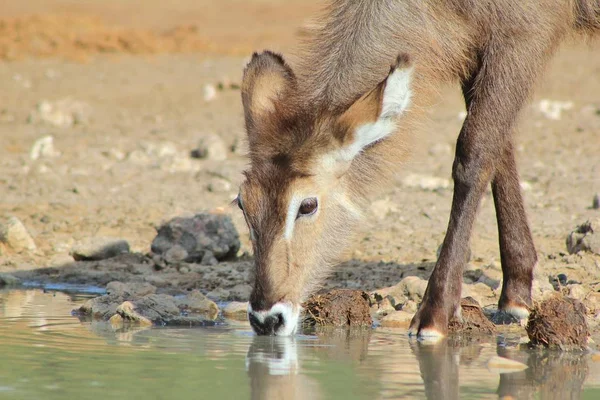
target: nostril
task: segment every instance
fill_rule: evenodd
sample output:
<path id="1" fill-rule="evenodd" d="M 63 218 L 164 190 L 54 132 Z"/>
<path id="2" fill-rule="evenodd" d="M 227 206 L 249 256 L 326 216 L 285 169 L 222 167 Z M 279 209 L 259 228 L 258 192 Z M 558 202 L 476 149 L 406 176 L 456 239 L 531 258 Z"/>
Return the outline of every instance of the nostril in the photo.
<path id="1" fill-rule="evenodd" d="M 249 321 L 251 325 L 256 327 L 261 325 L 261 323 L 260 321 L 254 313 L 250 312 L 248 315 Z"/>
<path id="2" fill-rule="evenodd" d="M 275 319 L 275 321 L 274 330 L 276 331 L 285 324 L 285 321 L 282 313 L 278 313 L 272 317 L 276 318 Z"/>

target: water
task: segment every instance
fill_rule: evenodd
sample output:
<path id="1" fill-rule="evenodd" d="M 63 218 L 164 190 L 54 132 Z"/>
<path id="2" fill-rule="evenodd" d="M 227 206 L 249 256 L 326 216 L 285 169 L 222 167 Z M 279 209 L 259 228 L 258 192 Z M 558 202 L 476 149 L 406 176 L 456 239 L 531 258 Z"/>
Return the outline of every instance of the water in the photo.
<path id="1" fill-rule="evenodd" d="M 373 399 L 396 398 L 467 399 L 527 398 L 556 399 L 600 399 L 600 364 L 589 354 L 526 351 L 517 349 L 518 338 L 486 338 L 463 343 L 450 340 L 434 345 L 410 341 L 403 332 L 380 329 L 351 331 L 332 330 L 290 338 L 267 338 L 254 336 L 247 325 L 186 329 L 159 328 L 115 331 L 106 323 L 82 322 L 70 313 L 90 295 L 34 290 L 0 291 L 0 398 L 15 399 L 172 399 L 179 398 L 210 399 Z M 522 372 L 505 373 L 487 367 L 488 360 L 497 354 L 522 361 L 530 367 Z"/>

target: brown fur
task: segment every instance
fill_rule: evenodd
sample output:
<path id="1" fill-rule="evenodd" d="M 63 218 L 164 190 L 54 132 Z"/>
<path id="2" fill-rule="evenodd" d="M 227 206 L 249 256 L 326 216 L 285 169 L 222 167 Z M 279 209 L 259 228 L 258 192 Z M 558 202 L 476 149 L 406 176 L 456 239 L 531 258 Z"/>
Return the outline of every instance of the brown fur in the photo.
<path id="1" fill-rule="evenodd" d="M 251 166 L 240 192 L 249 224 L 255 233 L 256 282 L 251 301 L 254 310 L 263 310 L 284 299 L 299 304 L 333 263 L 343 256 L 359 218 L 359 212 L 369 195 L 394 171 L 406 154 L 408 137 L 415 130 L 421 111 L 428 105 L 436 87 L 443 82 L 458 81 L 462 87 L 468 114 L 457 142 L 453 174 L 455 186 L 451 217 L 441 253 L 420 309 L 412 323 L 413 330 L 446 333 L 449 318 L 457 311 L 461 284 L 461 269 L 465 262 L 478 203 L 488 184 L 492 184 L 498 219 L 504 283 L 500 304 L 501 308 L 528 307 L 531 301 L 531 279 L 536 256 L 520 193 L 512 141 L 516 120 L 539 74 L 561 40 L 571 33 L 592 34 L 600 30 L 600 0 L 367 0 L 361 1 L 333 0 L 309 36 L 295 73 L 280 57 L 269 52 L 254 56 L 245 72 L 242 96 L 249 139 Z M 395 134 L 368 147 L 347 164 L 326 162 L 327 156 L 352 140 L 356 128 L 378 118 L 387 70 L 399 54 L 409 54 L 414 66 L 411 84 L 412 99 L 409 110 L 399 118 Z M 321 205 L 313 223 L 298 218 L 292 241 L 282 239 L 288 207 L 293 196 L 319 194 Z"/>

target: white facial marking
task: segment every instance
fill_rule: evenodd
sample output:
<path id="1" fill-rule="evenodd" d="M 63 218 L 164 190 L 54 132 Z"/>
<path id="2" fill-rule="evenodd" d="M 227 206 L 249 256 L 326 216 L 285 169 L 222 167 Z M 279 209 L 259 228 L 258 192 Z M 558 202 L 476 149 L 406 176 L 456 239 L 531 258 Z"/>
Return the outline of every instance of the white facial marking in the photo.
<path id="1" fill-rule="evenodd" d="M 298 325 L 298 321 L 301 309 L 300 306 L 296 306 L 289 302 L 279 302 L 272 306 L 271 309 L 264 311 L 253 311 L 250 303 L 248 303 L 248 314 L 253 314 L 261 324 L 264 321 L 266 317 L 281 314 L 283 317 L 284 324 L 275 333 L 276 336 L 290 336 L 295 334 Z"/>
<path id="2" fill-rule="evenodd" d="M 315 197 L 313 198 L 317 198 L 317 204 L 319 204 L 318 197 L 315 195 L 306 194 L 305 196 L 295 195 L 292 198 L 289 204 L 287 213 L 284 234 L 284 240 L 289 241 L 292 239 L 295 225 L 301 203 L 305 199 Z"/>

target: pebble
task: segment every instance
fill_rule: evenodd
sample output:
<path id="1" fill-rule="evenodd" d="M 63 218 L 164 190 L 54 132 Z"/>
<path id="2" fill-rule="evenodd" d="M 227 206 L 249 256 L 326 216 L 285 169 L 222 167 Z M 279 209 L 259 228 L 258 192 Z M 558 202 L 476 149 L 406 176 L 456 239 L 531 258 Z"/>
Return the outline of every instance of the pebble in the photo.
<path id="1" fill-rule="evenodd" d="M 108 237 L 91 237 L 79 241 L 74 244 L 70 252 L 73 258 L 77 261 L 88 261 L 108 259 L 124 253 L 128 253 L 130 249 L 129 243 L 123 239 Z"/>
<path id="2" fill-rule="evenodd" d="M 562 116 L 563 111 L 572 109 L 574 105 L 572 101 L 555 101 L 547 99 L 542 99 L 538 104 L 538 109 L 547 119 L 554 120 L 560 120 Z"/>
<path id="3" fill-rule="evenodd" d="M 231 191 L 232 187 L 231 183 L 228 181 L 224 179 L 216 177 L 212 177 L 209 181 L 206 186 L 206 188 L 209 192 L 218 193 L 227 192 Z"/>
<path id="4" fill-rule="evenodd" d="M 36 251 L 37 247 L 33 239 L 21 221 L 15 217 L 11 217 L 3 223 L 0 223 L 0 242 L 3 242 L 16 252 L 26 252 L 24 251 L 32 252 Z"/>
<path id="5" fill-rule="evenodd" d="M 227 159 L 228 151 L 227 147 L 221 137 L 215 134 L 209 133 L 211 134 L 205 134 L 200 136 L 197 147 L 191 153 L 192 158 L 208 159 L 210 160 L 221 161 Z"/>
<path id="6" fill-rule="evenodd" d="M 91 110 L 88 104 L 68 98 L 66 98 L 54 102 L 50 102 L 45 100 L 40 102 L 33 111 L 29 115 L 28 121 L 35 123 L 40 122 L 62 128 L 67 128 L 76 124 L 89 122 Z"/>
<path id="7" fill-rule="evenodd" d="M 384 317 L 380 321 L 380 326 L 384 327 L 399 328 L 408 328 L 413 317 L 414 317 L 414 313 L 401 310 L 399 311 L 395 311 L 390 313 Z"/>
<path id="8" fill-rule="evenodd" d="M 419 188 L 423 190 L 430 191 L 445 189 L 449 188 L 451 184 L 450 180 L 448 179 L 432 176 L 416 174 L 410 174 L 401 181 L 404 186 L 415 188 Z"/>
<path id="9" fill-rule="evenodd" d="M 567 249 L 570 254 L 574 254 L 582 251 L 589 252 L 600 255 L 600 219 L 593 222 L 588 221 L 580 225 L 567 236 L 566 243 Z"/>
<path id="10" fill-rule="evenodd" d="M 47 135 L 35 141 L 30 151 L 30 160 L 36 160 L 45 157 L 56 157 L 61 154 L 55 150 L 53 141 L 54 139 L 52 135 Z"/>
<path id="11" fill-rule="evenodd" d="M 248 316 L 247 312 L 248 308 L 248 302 L 240 302 L 234 301 L 229 303 L 222 309 L 222 313 L 225 318 L 241 321 L 248 321 Z"/>

